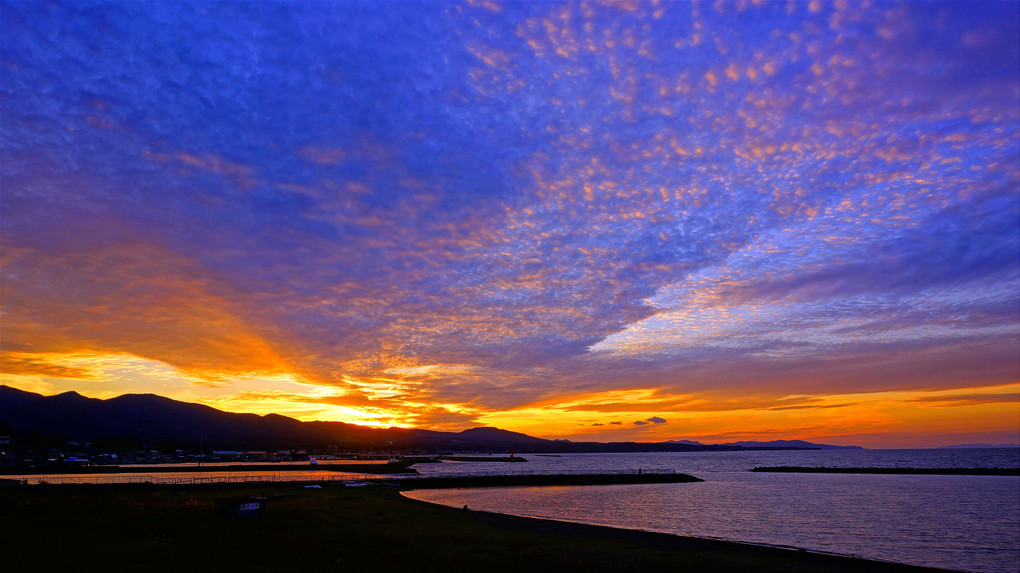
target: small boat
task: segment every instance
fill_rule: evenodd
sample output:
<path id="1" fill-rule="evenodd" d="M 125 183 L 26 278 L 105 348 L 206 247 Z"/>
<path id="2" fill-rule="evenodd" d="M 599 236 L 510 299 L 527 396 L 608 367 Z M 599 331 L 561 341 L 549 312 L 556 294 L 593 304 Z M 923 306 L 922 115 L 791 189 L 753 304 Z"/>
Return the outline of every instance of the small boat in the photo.
<path id="1" fill-rule="evenodd" d="M 343 483 L 344 487 L 363 487 L 369 485 L 369 481 L 344 481 Z"/>

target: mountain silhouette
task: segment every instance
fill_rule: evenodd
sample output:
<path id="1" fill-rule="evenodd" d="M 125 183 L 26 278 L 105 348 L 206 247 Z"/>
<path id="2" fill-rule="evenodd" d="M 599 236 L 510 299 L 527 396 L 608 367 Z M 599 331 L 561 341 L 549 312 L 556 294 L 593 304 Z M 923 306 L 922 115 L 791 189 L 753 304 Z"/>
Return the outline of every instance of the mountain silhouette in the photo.
<path id="1" fill-rule="evenodd" d="M 152 394 L 128 394 L 105 400 L 87 398 L 75 392 L 68 392 L 49 397 L 0 385 L 0 423 L 6 423 L 20 434 L 33 431 L 61 435 L 69 440 L 82 442 L 114 437 L 149 442 L 170 442 L 184 446 L 239 449 L 262 448 L 317 448 L 335 445 L 341 449 L 465 449 L 520 448 L 530 445 L 545 447 L 553 442 L 493 428 L 477 428 L 458 433 L 399 428 L 374 428 L 338 422 L 304 422 L 277 414 L 260 415 L 224 412 L 208 406 L 178 401 Z"/>
<path id="2" fill-rule="evenodd" d="M 175 445 L 182 448 L 265 449 L 323 448 L 333 445 L 339 449 L 352 451 L 377 450 L 467 451 L 588 452 L 705 451 L 729 451 L 751 449 L 818 449 L 819 445 L 800 442 L 796 445 L 770 446 L 760 442 L 723 445 L 702 444 L 697 442 L 574 442 L 566 440 L 549 440 L 491 427 L 479 427 L 457 432 L 446 432 L 408 428 L 375 428 L 340 422 L 302 421 L 276 414 L 229 413 L 208 406 L 179 401 L 152 394 L 128 394 L 105 400 L 85 397 L 75 392 L 47 396 L 0 385 L 0 424 L 7 424 L 19 435 L 34 432 L 57 434 L 70 441 L 85 442 L 114 438 Z"/>

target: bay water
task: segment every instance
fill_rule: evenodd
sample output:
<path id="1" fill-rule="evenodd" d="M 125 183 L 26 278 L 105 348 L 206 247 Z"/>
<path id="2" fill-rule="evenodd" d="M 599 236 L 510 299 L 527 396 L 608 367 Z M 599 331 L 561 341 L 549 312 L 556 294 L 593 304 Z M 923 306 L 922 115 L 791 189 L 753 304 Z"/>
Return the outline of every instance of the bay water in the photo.
<path id="1" fill-rule="evenodd" d="M 763 473 L 748 471 L 759 466 L 972 468 L 976 467 L 1020 468 L 1020 448 L 988 449 L 888 450 L 830 450 L 532 455 L 522 454 L 529 462 L 513 464 L 490 462 L 423 464 L 415 466 L 423 475 L 469 475 L 475 473 L 552 473 L 638 471 L 674 471 L 693 475 L 705 481 L 697 483 L 564 487 L 523 487 L 409 491 L 407 497 L 447 505 L 509 514 L 793 548 L 971 572 L 1014 573 L 1020 570 L 1020 476 L 899 475 Z"/>

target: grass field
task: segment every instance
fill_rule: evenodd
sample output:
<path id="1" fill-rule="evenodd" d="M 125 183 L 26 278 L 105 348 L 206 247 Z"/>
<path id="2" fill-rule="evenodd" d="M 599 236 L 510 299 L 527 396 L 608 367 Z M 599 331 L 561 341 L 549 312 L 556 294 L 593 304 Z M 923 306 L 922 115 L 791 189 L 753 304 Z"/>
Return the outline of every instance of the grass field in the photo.
<path id="1" fill-rule="evenodd" d="M 888 572 L 920 570 L 902 566 L 787 550 L 523 518 L 437 506 L 403 498 L 396 491 L 382 487 L 345 488 L 330 485 L 316 490 L 292 484 L 242 488 L 200 487 L 170 489 L 142 484 L 129 486 L 27 486 L 0 488 L 0 569 L 13 572 L 30 571 L 249 571 L 648 571 L 833 571 Z M 253 519 L 226 518 L 217 512 L 217 499 L 254 495 L 271 498 L 260 517 Z"/>

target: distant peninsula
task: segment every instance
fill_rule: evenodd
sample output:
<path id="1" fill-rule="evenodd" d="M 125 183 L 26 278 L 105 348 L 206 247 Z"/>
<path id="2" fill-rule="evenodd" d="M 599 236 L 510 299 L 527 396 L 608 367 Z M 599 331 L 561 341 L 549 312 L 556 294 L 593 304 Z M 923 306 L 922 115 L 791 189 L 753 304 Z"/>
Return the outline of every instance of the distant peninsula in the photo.
<path id="1" fill-rule="evenodd" d="M 754 441 L 744 441 L 719 444 L 725 446 L 733 446 L 748 449 L 800 449 L 823 450 L 858 450 L 865 449 L 860 446 L 844 446 L 824 444 L 818 444 L 800 440 L 777 440 L 768 442 Z M 706 445 L 699 442 L 687 440 L 668 442 L 666 443 L 678 443 L 703 446 Z"/>

